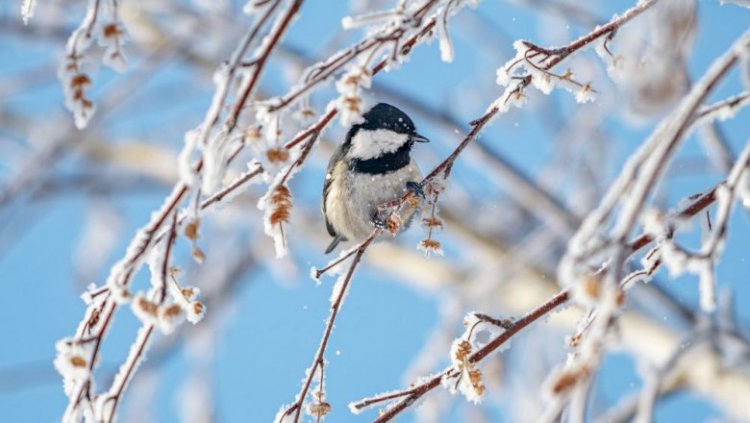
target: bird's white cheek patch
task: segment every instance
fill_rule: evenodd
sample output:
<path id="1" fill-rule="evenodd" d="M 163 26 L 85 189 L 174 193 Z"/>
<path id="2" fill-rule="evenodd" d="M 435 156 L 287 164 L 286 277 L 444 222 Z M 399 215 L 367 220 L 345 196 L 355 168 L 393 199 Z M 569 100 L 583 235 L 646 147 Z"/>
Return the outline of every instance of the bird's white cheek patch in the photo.
<path id="1" fill-rule="evenodd" d="M 407 142 L 408 138 L 407 134 L 400 134 L 389 130 L 379 129 L 377 130 L 359 130 L 352 140 L 352 145 L 349 151 L 349 156 L 357 159 L 366 160 L 376 158 L 383 154 L 393 152 L 402 146 Z"/>

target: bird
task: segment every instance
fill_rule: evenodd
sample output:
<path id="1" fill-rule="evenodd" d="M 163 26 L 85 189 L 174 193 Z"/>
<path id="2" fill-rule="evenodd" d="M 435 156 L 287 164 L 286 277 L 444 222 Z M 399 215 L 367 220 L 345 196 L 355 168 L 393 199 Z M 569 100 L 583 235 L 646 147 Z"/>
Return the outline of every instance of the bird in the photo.
<path id="1" fill-rule="evenodd" d="M 379 217 L 378 206 L 397 199 L 411 191 L 424 197 L 420 183 L 422 176 L 420 169 L 411 156 L 411 149 L 415 142 L 424 143 L 430 140 L 418 133 L 412 120 L 405 112 L 390 104 L 378 103 L 362 115 L 362 121 L 350 127 L 343 142 L 331 157 L 328 165 L 323 188 L 322 209 L 328 233 L 334 238 L 325 251 L 326 255 L 334 250 L 340 242 L 363 240 L 371 233 L 374 227 L 383 225 Z M 413 213 L 404 220 L 404 230 L 408 225 Z"/>

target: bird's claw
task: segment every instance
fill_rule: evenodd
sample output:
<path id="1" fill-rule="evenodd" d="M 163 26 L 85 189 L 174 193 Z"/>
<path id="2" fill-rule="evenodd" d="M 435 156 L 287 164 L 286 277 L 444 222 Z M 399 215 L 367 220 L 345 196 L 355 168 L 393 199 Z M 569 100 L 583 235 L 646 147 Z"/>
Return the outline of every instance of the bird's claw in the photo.
<path id="1" fill-rule="evenodd" d="M 426 197 L 424 190 L 421 183 L 416 182 L 412 181 L 410 181 L 406 183 L 407 190 L 412 193 L 422 198 L 423 199 L 427 198 Z"/>
<path id="2" fill-rule="evenodd" d="M 370 221 L 372 225 L 376 228 L 381 229 L 387 229 L 387 223 L 384 219 L 380 217 L 379 213 L 376 211 L 372 213 Z"/>

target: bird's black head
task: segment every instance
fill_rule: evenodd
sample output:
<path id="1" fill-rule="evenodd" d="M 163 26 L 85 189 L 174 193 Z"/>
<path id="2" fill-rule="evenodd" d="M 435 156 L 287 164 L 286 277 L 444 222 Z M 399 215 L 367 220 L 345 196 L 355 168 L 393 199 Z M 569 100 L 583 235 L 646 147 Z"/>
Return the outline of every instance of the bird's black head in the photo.
<path id="1" fill-rule="evenodd" d="M 384 103 L 379 103 L 363 114 L 363 122 L 352 126 L 347 135 L 344 147 L 348 158 L 352 160 L 367 161 L 378 159 L 385 164 L 390 160 L 397 160 L 400 166 L 405 159 L 408 164 L 410 148 L 414 142 L 428 142 L 426 138 L 417 133 L 414 123 L 408 115 L 394 106 Z"/>
<path id="2" fill-rule="evenodd" d="M 392 131 L 400 134 L 404 134 L 408 135 L 417 133 L 413 122 L 409 116 L 398 108 L 386 103 L 378 103 L 363 115 L 364 122 L 358 125 L 353 125 L 352 130 L 356 130 L 360 129 L 371 130 L 383 129 Z"/>

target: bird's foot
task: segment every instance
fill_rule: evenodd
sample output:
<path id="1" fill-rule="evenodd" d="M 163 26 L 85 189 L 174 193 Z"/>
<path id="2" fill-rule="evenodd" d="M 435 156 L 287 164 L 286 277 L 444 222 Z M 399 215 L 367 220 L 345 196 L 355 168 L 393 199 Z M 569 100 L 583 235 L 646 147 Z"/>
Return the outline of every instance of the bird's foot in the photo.
<path id="1" fill-rule="evenodd" d="M 385 230 L 386 228 L 387 230 L 387 224 L 386 220 L 382 217 L 378 211 L 376 210 L 371 214 L 370 219 L 371 224 L 376 228 Z"/>
<path id="2" fill-rule="evenodd" d="M 410 181 L 406 183 L 407 190 L 412 193 L 422 198 L 423 200 L 426 197 L 422 184 L 414 181 Z"/>

